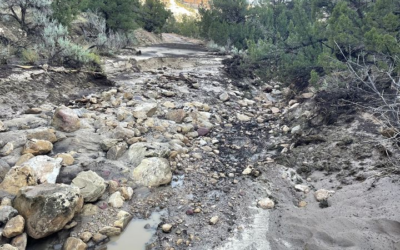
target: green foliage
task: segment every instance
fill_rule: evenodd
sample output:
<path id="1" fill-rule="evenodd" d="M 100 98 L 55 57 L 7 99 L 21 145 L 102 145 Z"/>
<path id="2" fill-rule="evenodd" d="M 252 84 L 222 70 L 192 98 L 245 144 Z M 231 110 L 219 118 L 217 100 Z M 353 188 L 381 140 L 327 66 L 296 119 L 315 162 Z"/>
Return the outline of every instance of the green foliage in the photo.
<path id="1" fill-rule="evenodd" d="M 89 1 L 85 0 L 53 0 L 52 4 L 51 5 L 53 12 L 52 17 L 58 21 L 61 24 L 65 26 L 69 27 L 71 23 L 76 17 L 80 12 L 81 10 L 86 8 Z"/>
<path id="2" fill-rule="evenodd" d="M 332 1 L 328 0 L 298 0 L 290 2 L 267 0 L 256 6 L 247 6 L 244 0 L 215 0 L 209 9 L 201 9 L 200 14 L 202 18 L 199 24 L 201 36 L 222 45 L 234 46 L 238 48 L 247 50 L 247 55 L 242 61 L 242 66 L 257 69 L 257 74 L 265 79 L 277 78 L 284 81 L 298 83 L 314 82 L 315 72 L 320 76 L 336 71 L 346 69 L 345 61 L 367 64 L 373 64 L 386 69 L 394 68 L 400 73 L 399 59 L 400 55 L 400 1 L 394 0 L 365 0 L 361 1 L 347 0 Z"/>
<path id="3" fill-rule="evenodd" d="M 146 0 L 141 8 L 141 13 L 139 16 L 138 22 L 146 31 L 157 33 L 161 33 L 162 29 L 167 22 L 168 18 L 172 17 L 172 12 L 166 9 L 166 5 L 159 0 Z"/>
<path id="4" fill-rule="evenodd" d="M 77 44 L 71 41 L 68 37 L 68 29 L 55 21 L 49 21 L 49 24 L 43 29 L 42 36 L 43 42 L 41 49 L 44 55 L 46 55 L 51 63 L 67 64 L 73 67 L 81 67 L 86 64 L 93 65 L 99 65 L 100 61 L 99 57 L 94 54 L 88 50 Z"/>
<path id="5" fill-rule="evenodd" d="M 140 8 L 141 6 L 139 0 L 115 0 L 111 1 L 105 0 L 89 0 L 88 9 L 96 10 L 105 18 L 106 22 L 107 30 L 121 31 L 126 32 L 138 28 L 139 26 L 137 22 L 140 12 Z"/>
<path id="6" fill-rule="evenodd" d="M 177 21 L 174 17 L 170 17 L 167 22 L 167 23 L 164 27 L 163 31 L 166 32 L 172 33 L 176 33 L 187 37 L 198 38 L 200 37 L 200 31 L 198 21 L 196 18 L 190 16 L 184 15 L 183 15 L 181 19 L 182 20 Z"/>
<path id="7" fill-rule="evenodd" d="M 200 35 L 205 38 L 212 40 L 221 45 L 226 45 L 229 47 L 234 46 L 239 49 L 246 48 L 246 39 L 257 39 L 255 24 L 246 21 L 246 16 L 250 14 L 248 8 L 249 6 L 246 0 L 213 0 L 209 9 L 204 8 L 199 10 L 199 13 L 201 17 L 201 22 L 199 22 Z"/>
<path id="8" fill-rule="evenodd" d="M 320 79 L 319 75 L 318 74 L 315 70 L 312 70 L 310 73 L 310 77 L 309 82 L 312 86 L 317 87 L 318 87 L 317 84 Z"/>
<path id="9" fill-rule="evenodd" d="M 32 49 L 23 49 L 21 53 L 22 58 L 24 62 L 30 64 L 34 64 L 39 59 L 39 55 L 37 51 Z"/>
<path id="10" fill-rule="evenodd" d="M 21 29 L 28 33 L 32 33 L 34 29 L 43 24 L 44 23 L 39 22 L 52 13 L 51 6 L 52 0 L 0 0 L 0 17 L 10 17 L 19 23 Z"/>

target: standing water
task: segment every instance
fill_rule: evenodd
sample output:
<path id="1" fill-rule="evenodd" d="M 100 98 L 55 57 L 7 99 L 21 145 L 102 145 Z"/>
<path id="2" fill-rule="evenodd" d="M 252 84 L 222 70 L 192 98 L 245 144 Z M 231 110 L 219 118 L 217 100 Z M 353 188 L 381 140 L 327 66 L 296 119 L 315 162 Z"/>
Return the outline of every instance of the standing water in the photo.
<path id="1" fill-rule="evenodd" d="M 146 245 L 151 239 L 155 233 L 157 229 L 158 225 L 161 221 L 162 211 L 160 212 L 154 212 L 149 219 L 145 220 L 140 219 L 131 221 L 121 235 L 111 238 L 110 242 L 106 245 L 108 250 L 125 250 L 130 249 L 141 250 L 145 250 Z"/>

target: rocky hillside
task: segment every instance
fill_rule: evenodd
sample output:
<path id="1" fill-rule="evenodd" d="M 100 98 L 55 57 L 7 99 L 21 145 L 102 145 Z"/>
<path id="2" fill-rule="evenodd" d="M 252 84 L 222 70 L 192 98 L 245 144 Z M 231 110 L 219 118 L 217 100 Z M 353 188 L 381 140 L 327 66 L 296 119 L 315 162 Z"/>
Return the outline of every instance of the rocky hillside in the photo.
<path id="1" fill-rule="evenodd" d="M 167 43 L 139 48 L 141 55 L 125 49 L 116 58 L 102 58 L 108 80 L 100 80 L 81 72 L 51 67 L 45 69 L 7 66 L 0 76 L 1 109 L 0 136 L 0 213 L 1 249 L 104 249 L 110 240 L 120 249 L 128 249 L 118 243 L 118 236 L 124 233 L 131 219 L 148 219 L 153 212 L 163 214 L 155 226 L 147 226 L 154 234 L 153 239 L 137 249 L 386 249 L 397 249 L 399 240 L 399 173 L 398 168 L 399 150 L 379 132 L 380 126 L 373 115 L 364 110 L 342 105 L 311 89 L 298 94 L 278 82 L 257 87 L 251 79 L 235 80 L 224 74 L 222 61 L 228 57 L 210 53 L 202 47 L 170 34 Z M 133 243 L 139 232 L 130 234 Z M 327 105 L 335 108 L 328 114 Z"/>

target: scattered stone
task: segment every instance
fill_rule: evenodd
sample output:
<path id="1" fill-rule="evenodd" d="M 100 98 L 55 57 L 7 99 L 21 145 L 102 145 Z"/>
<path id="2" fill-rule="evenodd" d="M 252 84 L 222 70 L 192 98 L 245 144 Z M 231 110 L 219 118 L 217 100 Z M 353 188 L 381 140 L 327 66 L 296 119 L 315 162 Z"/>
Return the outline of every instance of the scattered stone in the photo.
<path id="1" fill-rule="evenodd" d="M 18 248 L 13 246 L 9 244 L 4 244 L 0 246 L 0 250 L 18 250 Z"/>
<path id="2" fill-rule="evenodd" d="M 91 203 L 87 204 L 86 204 L 83 206 L 82 213 L 83 216 L 89 216 L 96 215 L 99 211 L 100 208 L 97 206 L 93 204 L 89 204 Z"/>
<path id="3" fill-rule="evenodd" d="M 176 109 L 178 110 L 173 110 L 169 111 L 166 115 L 166 118 L 169 120 L 171 120 L 177 123 L 182 123 L 187 114 L 186 113 L 183 109 Z"/>
<path id="4" fill-rule="evenodd" d="M 172 225 L 170 224 L 163 224 L 162 227 L 162 231 L 165 233 L 170 233 L 172 228 Z"/>
<path id="5" fill-rule="evenodd" d="M 252 170 L 253 169 L 249 166 L 245 169 L 244 170 L 242 173 L 242 175 L 247 175 L 251 174 Z"/>
<path id="6" fill-rule="evenodd" d="M 73 237 L 69 237 L 66 241 L 63 246 L 63 250 L 86 250 L 87 248 L 87 246 L 81 239 Z"/>
<path id="7" fill-rule="evenodd" d="M 226 92 L 222 93 L 220 96 L 219 94 L 219 99 L 224 102 L 228 101 L 230 98 L 229 94 Z"/>
<path id="8" fill-rule="evenodd" d="M 107 159 L 114 160 L 116 160 L 122 156 L 127 150 L 128 145 L 127 144 L 126 142 L 120 142 L 110 148 L 107 153 Z"/>
<path id="9" fill-rule="evenodd" d="M 48 141 L 52 143 L 53 143 L 57 142 L 57 138 L 53 129 L 45 129 L 37 132 L 31 133 L 27 135 L 27 139 L 32 140 L 43 140 Z"/>
<path id="10" fill-rule="evenodd" d="M 301 134 L 301 126 L 299 125 L 296 126 L 291 129 L 291 134 Z"/>
<path id="11" fill-rule="evenodd" d="M 142 103 L 135 107 L 134 108 L 132 114 L 135 118 L 140 119 L 145 119 L 145 118 L 153 116 L 156 113 L 157 109 L 157 103 Z"/>
<path id="12" fill-rule="evenodd" d="M 13 204 L 16 210 L 23 216 L 26 221 L 26 230 L 29 236 L 35 239 L 43 238 L 64 228 L 64 227 L 74 216 L 76 212 L 80 211 L 83 205 L 83 200 L 78 187 L 61 184 L 51 184 L 47 183 L 38 186 L 21 188 L 17 196 L 14 200 Z"/>
<path id="13" fill-rule="evenodd" d="M 273 107 L 271 107 L 271 110 L 273 114 L 276 114 L 280 112 L 279 108 Z"/>
<path id="14" fill-rule="evenodd" d="M 302 96 L 302 98 L 307 99 L 309 99 L 313 97 L 314 95 L 314 94 L 310 92 L 311 93 L 304 93 L 300 96 Z"/>
<path id="15" fill-rule="evenodd" d="M 70 154 L 64 153 L 60 153 L 62 154 L 58 154 L 54 157 L 57 158 L 61 158 L 62 160 L 61 164 L 63 165 L 61 166 L 69 166 L 73 165 L 75 160 L 73 156 Z"/>
<path id="16" fill-rule="evenodd" d="M 79 236 L 82 241 L 86 243 L 89 242 L 93 235 L 91 234 L 93 233 L 88 232 L 84 232 L 79 235 Z"/>
<path id="17" fill-rule="evenodd" d="M 122 231 L 121 228 L 114 227 L 108 226 L 105 227 L 101 229 L 100 229 L 99 233 L 100 233 L 109 237 L 120 235 Z"/>
<path id="18" fill-rule="evenodd" d="M 114 222 L 114 227 L 121 228 L 122 230 L 127 226 L 129 222 L 133 217 L 131 214 L 125 211 L 122 210 L 118 212 L 117 217 L 118 218 L 117 221 Z"/>
<path id="19" fill-rule="evenodd" d="M 137 167 L 140 163 L 141 165 L 142 160 L 148 157 L 160 157 L 165 158 L 169 157 L 171 151 L 170 148 L 170 144 L 166 143 L 162 143 L 154 142 L 150 143 L 140 142 L 138 143 L 132 144 L 127 152 L 119 159 L 123 161 L 124 161 L 128 164 L 133 168 Z"/>
<path id="20" fill-rule="evenodd" d="M 115 208 L 119 208 L 123 206 L 124 200 L 124 199 L 120 192 L 118 191 L 114 193 L 109 197 L 108 204 L 109 204 L 113 207 Z"/>
<path id="21" fill-rule="evenodd" d="M 7 206 L 0 206 L 0 225 L 4 225 L 5 224 L 12 218 L 18 215 L 18 211 L 11 206 L 5 205 Z"/>
<path id="22" fill-rule="evenodd" d="M 132 172 L 132 179 L 138 184 L 146 186 L 158 187 L 158 186 L 170 183 L 172 179 L 172 174 L 170 166 L 168 160 L 163 158 L 153 157 L 149 158 L 143 159 L 139 166 L 135 168 Z"/>
<path id="23" fill-rule="evenodd" d="M 120 141 L 117 139 L 105 139 L 101 141 L 100 146 L 103 151 L 107 151 L 112 147 L 118 143 Z"/>
<path id="24" fill-rule="evenodd" d="M 173 102 L 167 101 L 163 103 L 163 106 L 167 108 L 171 108 L 171 109 L 175 108 L 175 104 Z"/>
<path id="25" fill-rule="evenodd" d="M 38 179 L 36 173 L 31 167 L 27 166 L 16 166 L 12 168 L 11 168 L 4 178 L 3 182 L 0 185 L 0 189 L 1 189 L 11 194 L 16 195 L 17 195 L 18 192 L 22 187 L 31 186 L 37 185 L 37 181 Z"/>
<path id="26" fill-rule="evenodd" d="M 2 234 L 3 236 L 7 238 L 11 238 L 19 235 L 23 233 L 24 231 L 25 220 L 24 219 L 21 215 L 17 215 L 17 216 L 10 219 L 5 226 L 3 231 Z"/>
<path id="27" fill-rule="evenodd" d="M 99 233 L 97 233 L 93 235 L 92 240 L 96 243 L 98 244 L 105 241 L 108 237 L 106 235 Z"/>
<path id="28" fill-rule="evenodd" d="M 8 129 L 1 120 L 0 122 L 0 132 L 6 132 Z"/>
<path id="29" fill-rule="evenodd" d="M 251 120 L 252 118 L 248 116 L 243 114 L 237 113 L 237 117 L 239 121 L 243 122 L 247 122 Z"/>
<path id="30" fill-rule="evenodd" d="M 76 227 L 78 223 L 77 222 L 73 220 L 74 221 L 70 221 L 67 225 L 65 225 L 64 229 L 67 230 L 75 227 L 75 225 Z"/>
<path id="31" fill-rule="evenodd" d="M 77 177 L 72 180 L 72 185 L 77 186 L 80 190 L 80 192 L 85 202 L 94 202 L 100 198 L 102 196 L 106 189 L 106 184 L 103 178 L 101 177 L 96 173 L 90 170 L 88 171 L 82 172 L 77 175 Z"/>
<path id="32" fill-rule="evenodd" d="M 60 171 L 62 159 L 60 158 L 56 158 L 56 159 L 46 156 L 37 156 L 33 158 L 22 164 L 24 165 L 21 166 L 28 166 L 32 168 L 35 172 L 39 182 L 42 183 L 55 183 Z"/>
<path id="33" fill-rule="evenodd" d="M 7 156 L 11 154 L 14 149 L 14 146 L 12 142 L 8 142 L 0 151 L 0 156 Z"/>
<path id="34" fill-rule="evenodd" d="M 258 203 L 259 207 L 263 209 L 270 209 L 274 208 L 275 204 L 274 201 L 268 198 L 265 198 L 261 200 Z"/>
<path id="35" fill-rule="evenodd" d="M 197 131 L 199 137 L 200 136 L 206 136 L 210 131 L 210 129 L 203 127 L 199 127 Z"/>
<path id="36" fill-rule="evenodd" d="M 10 166 L 6 161 L 0 159 L 0 182 L 3 181 L 4 178 L 9 171 L 11 167 Z"/>
<path id="37" fill-rule="evenodd" d="M 17 247 L 18 250 L 24 250 L 26 249 L 28 238 L 27 240 L 27 235 L 26 233 L 22 233 L 22 234 L 17 236 L 12 239 L 11 244 L 12 245 L 15 247 Z"/>
<path id="38" fill-rule="evenodd" d="M 4 197 L 1 201 L 0 207 L 1 206 L 12 206 L 12 200 L 10 198 L 6 197 Z"/>
<path id="39" fill-rule="evenodd" d="M 111 194 L 117 191 L 118 191 L 119 185 L 119 183 L 118 182 L 113 180 L 109 180 L 108 183 L 108 192 Z"/>
<path id="40" fill-rule="evenodd" d="M 42 109 L 38 108 L 30 108 L 24 112 L 26 113 L 24 114 L 38 114 L 42 113 Z"/>
<path id="41" fill-rule="evenodd" d="M 35 155 L 41 155 L 50 153 L 53 148 L 53 144 L 49 141 L 41 140 L 32 139 L 34 140 L 29 140 L 25 145 L 22 154 L 27 154 L 29 153 Z"/>
<path id="42" fill-rule="evenodd" d="M 121 192 L 121 194 L 125 200 L 131 200 L 132 197 L 134 192 L 133 193 L 133 189 L 130 187 L 121 187 L 119 191 Z"/>
<path id="43" fill-rule="evenodd" d="M 214 225 L 219 221 L 219 217 L 218 216 L 214 216 L 210 219 L 209 223 L 212 225 Z"/>
<path id="44" fill-rule="evenodd" d="M 300 201 L 298 205 L 298 206 L 302 208 L 303 207 L 307 206 L 307 202 L 305 201 Z"/>
<path id="45" fill-rule="evenodd" d="M 57 108 L 55 112 L 53 117 L 52 124 L 56 129 L 66 132 L 73 132 L 79 130 L 81 125 L 79 117 L 77 115 L 72 109 L 63 106 L 58 108 Z"/>
<path id="46" fill-rule="evenodd" d="M 303 185 L 297 184 L 299 185 L 295 185 L 295 189 L 298 191 L 302 192 L 307 193 L 310 191 L 309 187 L 305 185 Z"/>
<path id="47" fill-rule="evenodd" d="M 167 97 L 171 97 L 175 96 L 175 92 L 171 91 L 163 90 L 161 94 Z"/>
<path id="48" fill-rule="evenodd" d="M 15 165 L 18 166 L 20 166 L 24 163 L 30 159 L 34 157 L 34 155 L 30 153 L 26 154 L 23 154 L 18 160 Z"/>
<path id="49" fill-rule="evenodd" d="M 322 200 L 327 200 L 329 197 L 335 193 L 335 191 L 328 190 L 322 189 L 318 189 L 320 190 L 317 190 L 314 194 L 315 199 L 319 202 L 324 201 Z"/>

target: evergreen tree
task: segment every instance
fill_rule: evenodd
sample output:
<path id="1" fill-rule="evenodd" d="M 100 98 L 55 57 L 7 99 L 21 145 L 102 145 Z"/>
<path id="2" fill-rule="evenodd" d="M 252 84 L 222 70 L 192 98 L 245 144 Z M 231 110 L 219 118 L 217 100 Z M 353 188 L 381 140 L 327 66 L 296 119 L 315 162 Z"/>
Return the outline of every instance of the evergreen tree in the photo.
<path id="1" fill-rule="evenodd" d="M 51 7 L 52 7 L 53 13 L 52 17 L 54 18 L 60 23 L 65 26 L 70 26 L 70 24 L 76 17 L 80 12 L 82 9 L 86 8 L 88 3 L 87 0 L 53 0 Z"/>
<path id="2" fill-rule="evenodd" d="M 172 12 L 166 9 L 166 7 L 164 3 L 163 3 L 159 0 L 146 0 L 142 7 L 141 8 L 141 13 L 139 16 L 139 24 L 146 30 L 150 32 L 160 33 L 162 29 L 166 23 L 168 19 L 168 18 L 172 17 Z"/>
<path id="3" fill-rule="evenodd" d="M 96 10 L 103 15 L 106 20 L 107 30 L 123 31 L 127 31 L 132 30 L 139 27 L 137 21 L 139 18 L 140 8 L 141 6 L 139 0 L 111 0 L 113 1 L 105 0 L 89 0 L 88 9 Z"/>

